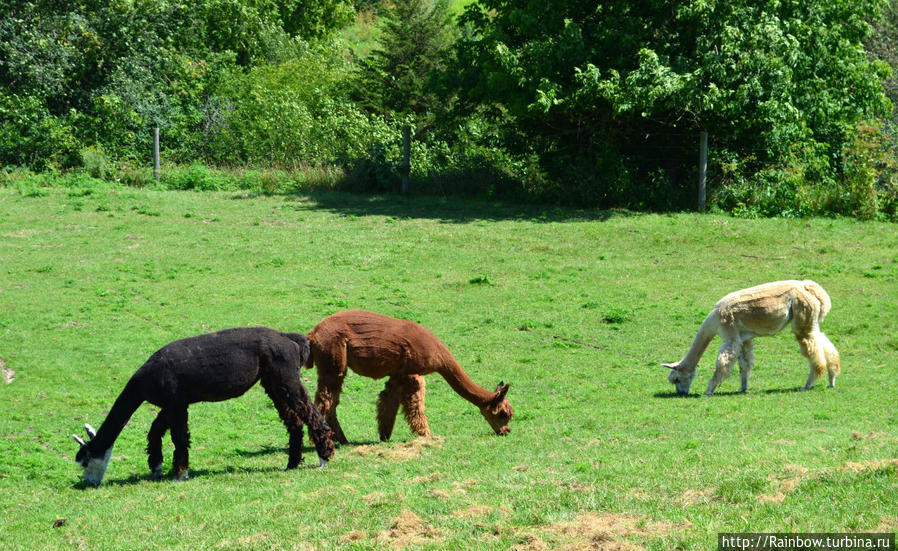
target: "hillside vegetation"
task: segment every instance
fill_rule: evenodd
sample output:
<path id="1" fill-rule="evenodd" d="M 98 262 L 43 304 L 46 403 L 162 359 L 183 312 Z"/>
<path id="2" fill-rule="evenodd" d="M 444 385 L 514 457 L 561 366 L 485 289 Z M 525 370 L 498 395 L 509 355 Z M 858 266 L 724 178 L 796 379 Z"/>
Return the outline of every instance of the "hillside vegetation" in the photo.
<path id="1" fill-rule="evenodd" d="M 411 134 L 410 191 L 417 194 L 466 196 L 650 211 L 673 211 L 696 208 L 700 136 L 708 133 L 708 206 L 749 217 L 831 215 L 893 220 L 898 209 L 893 111 L 896 13 L 894 0 L 727 2 L 537 2 L 414 0 L 409 2 L 330 0 L 234 0 L 105 2 L 97 0 L 0 2 L 0 170 L 5 181 L 23 170 L 40 173 L 83 172 L 97 178 L 129 184 L 145 181 L 151 164 L 153 129 L 160 127 L 164 173 L 199 166 L 215 170 L 280 170 L 292 180 L 317 180 L 323 172 L 330 187 L 376 193 L 399 190 L 404 132 Z"/>

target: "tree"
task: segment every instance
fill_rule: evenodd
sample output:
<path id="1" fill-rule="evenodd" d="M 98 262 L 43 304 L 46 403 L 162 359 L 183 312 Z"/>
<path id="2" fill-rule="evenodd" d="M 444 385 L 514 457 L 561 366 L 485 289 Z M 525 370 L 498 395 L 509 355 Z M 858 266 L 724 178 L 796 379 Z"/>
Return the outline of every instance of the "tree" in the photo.
<path id="1" fill-rule="evenodd" d="M 872 18 L 873 31 L 865 42 L 865 47 L 872 57 L 886 62 L 892 69 L 892 74 L 887 77 L 884 82 L 884 88 L 893 105 L 893 121 L 898 115 L 898 110 L 894 109 L 898 106 L 898 0 L 890 0 L 883 11 L 881 18 Z"/>
<path id="2" fill-rule="evenodd" d="M 510 143 L 518 152 L 534 152 L 549 175 L 566 183 L 563 192 L 602 203 L 635 206 L 685 206 L 691 200 L 698 129 L 710 130 L 716 159 L 739 160 L 740 177 L 748 177 L 772 164 L 800 157 L 811 169 L 806 175 L 825 181 L 838 177 L 838 157 L 856 124 L 888 109 L 879 80 L 884 66 L 868 59 L 860 43 L 869 34 L 868 16 L 881 10 L 880 0 L 667 1 L 658 0 L 589 2 L 582 0 L 555 2 L 483 0 L 468 7 L 462 21 L 471 31 L 457 46 L 460 114 L 486 108 L 516 139 Z"/>
<path id="3" fill-rule="evenodd" d="M 131 0 L 124 2 L 81 0 L 69 2 L 0 0 L 0 163 L 23 164 L 40 167 L 55 163 L 65 167 L 79 164 L 79 149 L 96 144 L 115 157 L 138 157 L 147 154 L 152 126 L 162 126 L 171 155 L 192 158 L 205 141 L 202 135 L 217 80 L 236 64 L 241 69 L 291 56 L 304 37 L 320 39 L 351 19 L 353 5 L 347 0 L 202 0 L 191 3 L 172 0 Z"/>
<path id="4" fill-rule="evenodd" d="M 369 57 L 361 61 L 355 92 L 356 99 L 369 110 L 392 119 L 401 119 L 411 115 L 420 128 L 424 127 L 429 116 L 439 107 L 441 99 L 429 85 L 432 78 L 445 66 L 445 55 L 454 38 L 451 15 L 448 10 L 448 0 L 410 0 L 406 2 L 397 2 L 387 5 L 382 15 L 382 31 L 377 48 L 372 51 Z"/>

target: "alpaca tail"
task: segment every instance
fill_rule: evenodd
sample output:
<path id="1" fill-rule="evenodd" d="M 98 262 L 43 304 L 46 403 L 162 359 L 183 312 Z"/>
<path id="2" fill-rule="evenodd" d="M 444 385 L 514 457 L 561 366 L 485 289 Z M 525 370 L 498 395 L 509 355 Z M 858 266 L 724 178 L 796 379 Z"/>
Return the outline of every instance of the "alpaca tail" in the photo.
<path id="1" fill-rule="evenodd" d="M 836 377 L 841 373 L 840 356 L 838 351 L 829 339 L 821 332 L 818 337 L 826 362 L 830 388 L 834 386 Z"/>
<path id="2" fill-rule="evenodd" d="M 662 365 L 671 369 L 678 369 L 684 366 L 694 369 L 703 354 L 716 334 L 718 328 L 720 324 L 719 314 L 716 306 L 708 315 L 701 325 L 698 332 L 685 356 L 680 361 L 672 363 L 664 363 Z"/>

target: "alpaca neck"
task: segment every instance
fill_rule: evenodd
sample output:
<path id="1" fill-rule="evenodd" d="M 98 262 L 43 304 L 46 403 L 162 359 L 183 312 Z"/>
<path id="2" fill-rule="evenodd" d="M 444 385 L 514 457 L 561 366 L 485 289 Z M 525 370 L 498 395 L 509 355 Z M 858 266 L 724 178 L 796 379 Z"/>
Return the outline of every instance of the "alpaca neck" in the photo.
<path id="1" fill-rule="evenodd" d="M 471 380 L 457 362 L 453 362 L 439 371 L 439 372 L 457 394 L 466 400 L 479 407 L 484 407 L 495 397 L 495 393 L 482 388 Z"/>
<path id="2" fill-rule="evenodd" d="M 144 400 L 139 391 L 137 382 L 132 377 L 115 401 L 106 418 L 95 435 L 88 443 L 92 456 L 96 457 L 107 454 L 128 421 Z"/>
<path id="3" fill-rule="evenodd" d="M 705 318 L 690 348 L 679 364 L 680 368 L 686 367 L 693 370 L 695 369 L 701 357 L 714 337 L 720 324 L 719 315 L 716 308 Z"/>

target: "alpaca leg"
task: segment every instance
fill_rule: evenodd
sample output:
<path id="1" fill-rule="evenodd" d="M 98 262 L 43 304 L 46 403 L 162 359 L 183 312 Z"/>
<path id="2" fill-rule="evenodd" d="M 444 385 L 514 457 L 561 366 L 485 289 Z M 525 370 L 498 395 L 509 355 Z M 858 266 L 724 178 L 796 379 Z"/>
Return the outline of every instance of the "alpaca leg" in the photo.
<path id="1" fill-rule="evenodd" d="M 419 375 L 413 375 L 403 379 L 401 388 L 402 394 L 401 400 L 403 408 L 403 412 L 412 431 L 419 436 L 428 437 L 431 435 L 427 419 L 425 413 L 425 381 L 423 377 Z"/>
<path id="2" fill-rule="evenodd" d="M 379 395 L 377 406 L 377 416 L 379 437 L 381 441 L 386 441 L 390 439 L 394 426 L 401 399 L 401 391 L 402 385 L 399 379 L 391 376 L 387 381 L 383 390 Z"/>
<path id="3" fill-rule="evenodd" d="M 174 448 L 172 470 L 173 475 L 176 480 L 182 481 L 188 479 L 188 469 L 190 438 L 188 426 L 188 410 L 186 406 L 176 407 L 169 409 L 170 431 Z"/>
<path id="4" fill-rule="evenodd" d="M 336 409 L 339 404 L 342 387 L 345 376 L 345 357 L 333 359 L 328 356 L 315 356 L 315 360 L 318 370 L 318 385 L 315 400 L 316 407 L 324 417 L 325 422 L 329 425 L 334 439 L 341 444 L 349 444 L 347 439 L 338 420 Z"/>
<path id="5" fill-rule="evenodd" d="M 717 358 L 715 372 L 709 382 L 705 394 L 707 396 L 711 396 L 719 385 L 730 375 L 733 366 L 740 354 L 741 350 L 741 346 L 738 338 L 726 340 L 720 347 Z"/>
<path id="6" fill-rule="evenodd" d="M 822 340 L 820 337 L 823 334 L 816 331 L 804 336 L 796 335 L 802 353 L 808 360 L 810 367 L 808 378 L 803 390 L 808 390 L 812 388 L 817 378 L 822 375 L 827 369 L 827 362 Z M 834 377 L 832 377 L 832 382 L 834 385 Z"/>
<path id="7" fill-rule="evenodd" d="M 147 438 L 148 440 L 147 450 L 148 456 L 148 463 L 151 473 L 151 478 L 158 481 L 162 476 L 162 463 L 163 459 L 162 450 L 162 439 L 165 433 L 169 428 L 168 412 L 162 408 L 158 413 L 149 430 Z"/>
<path id="8" fill-rule="evenodd" d="M 748 389 L 748 382 L 751 370 L 752 370 L 754 361 L 753 346 L 753 340 L 749 339 L 742 342 L 741 352 L 738 357 L 738 361 L 740 369 L 740 373 L 741 385 L 740 392 L 745 393 Z"/>

